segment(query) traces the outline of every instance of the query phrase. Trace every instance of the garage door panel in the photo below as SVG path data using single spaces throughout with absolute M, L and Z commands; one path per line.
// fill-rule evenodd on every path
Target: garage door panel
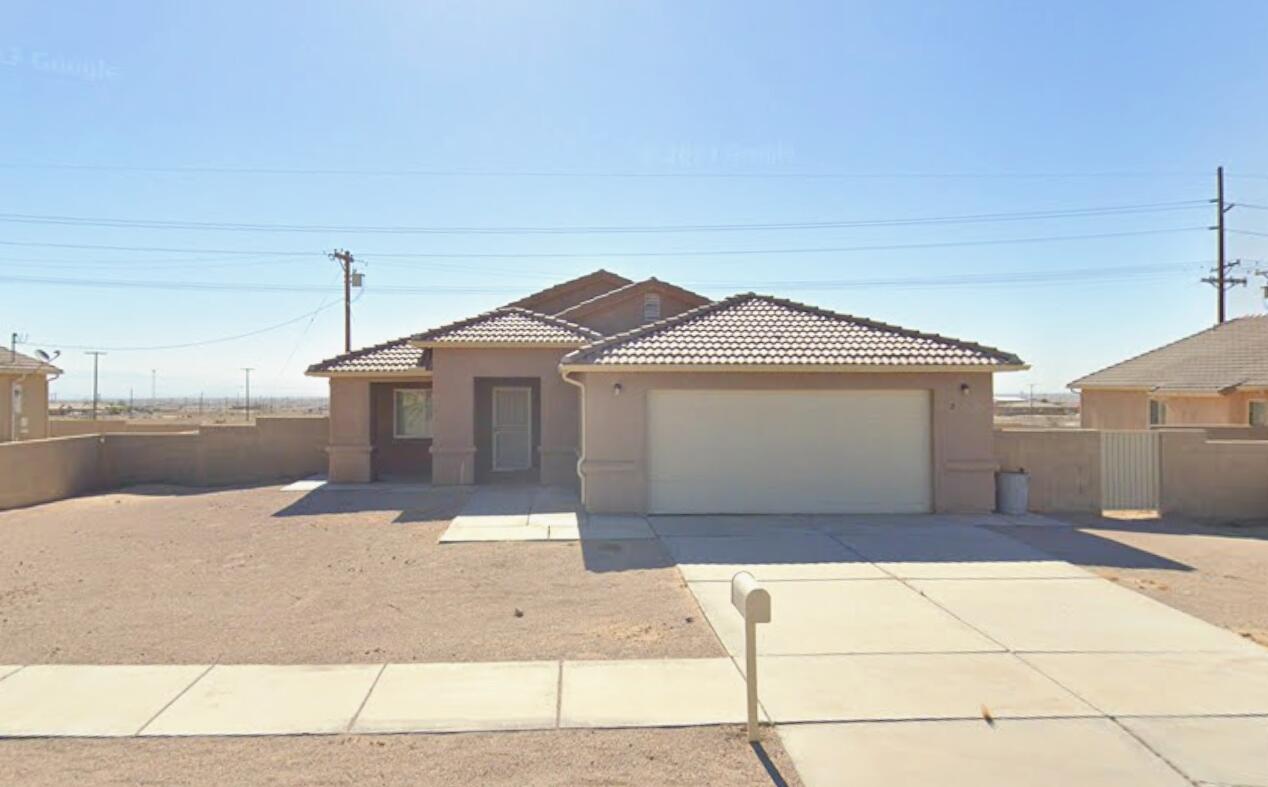
M 931 510 L 930 414 L 929 395 L 927 391 L 717 391 L 657 390 L 650 393 L 648 405 L 649 509 L 659 513 L 741 513 L 920 512 Z

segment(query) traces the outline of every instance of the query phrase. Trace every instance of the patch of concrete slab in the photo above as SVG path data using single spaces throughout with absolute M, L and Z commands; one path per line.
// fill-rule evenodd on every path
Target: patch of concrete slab
M 772 622 L 761 626 L 758 639 L 758 653 L 764 655 L 802 655 L 876 653 L 927 653 L 1000 651 L 1004 648 L 933 604 L 898 579 L 881 579 L 865 581 L 841 580 L 770 581 L 764 585 L 770 593 L 774 612 Z M 731 603 L 729 583 L 689 581 L 688 585 L 728 652 L 737 657 L 743 654 L 743 624 Z
M 1258 652 L 1248 651 L 1233 653 L 1060 653 L 1024 654 L 1023 658 L 1037 669 L 1085 699 L 1105 714 L 1113 716 L 1179 716 L 1260 714 L 1268 716 L 1268 651 L 1259 647 Z M 1268 759 L 1268 747 L 1263 753 Z
M 497 730 L 547 729 L 557 726 L 559 662 L 539 662 L 391 664 L 386 667 L 350 730 L 362 733 L 446 732 Z
M 760 658 L 758 668 L 761 701 L 774 722 L 915 720 L 922 719 L 981 719 L 984 713 L 996 718 L 1100 716 L 1096 710 L 1011 653 L 915 654 L 800 656 L 773 656 Z
M 778 727 L 779 736 L 806 787 L 849 784 L 859 787 L 981 787 L 985 785 L 1025 785 L 1029 787 L 1122 787 L 1129 784 L 1155 787 L 1192 787 L 1188 780 L 1111 720 L 1094 718 L 1036 720 L 875 722 L 843 724 L 786 725 Z
M 0 665 L 0 680 L 1 680 L 16 672 L 22 668 L 20 665 Z
M 912 525 L 896 528 L 873 525 L 842 527 L 834 532 L 835 538 L 889 574 L 903 579 L 1026 578 L 1090 578 L 1090 573 L 1065 561 L 1058 560 L 1017 540 L 978 527 L 944 523 L 935 525 Z
M 0 736 L 83 736 L 102 737 L 135 735 L 173 699 L 209 669 L 209 665 L 84 666 L 74 665 L 33 665 L 15 672 L 0 682 Z
M 1021 652 L 1042 651 L 1233 651 L 1259 648 L 1237 635 L 1107 581 L 1094 579 L 1005 579 L 911 580 L 911 586 L 962 620 L 1012 650 Z
M 743 722 L 746 718 L 745 683 L 730 658 L 711 659 L 676 659 L 637 661 L 567 661 L 563 663 L 560 712 L 560 726 L 565 727 L 608 727 L 687 726 Z
M 142 736 L 202 736 L 328 734 L 346 732 L 384 665 L 216 665 L 141 731 Z
M 720 537 L 662 537 L 662 541 L 687 581 L 729 581 L 739 571 L 747 571 L 760 581 L 830 579 L 888 579 L 887 574 L 827 534 L 795 530 L 779 535 Z
M 689 537 L 782 536 L 790 532 L 801 531 L 813 532 L 820 529 L 813 516 L 779 515 L 746 516 L 741 515 L 656 515 L 647 518 L 656 535 L 663 537 Z
M 551 541 L 652 539 L 656 536 L 643 516 L 585 515 L 576 496 L 571 490 L 548 487 L 524 486 L 487 486 L 477 488 L 440 538 L 441 543 L 508 541 Z
M 1189 778 L 1202 785 L 1238 785 L 1242 787 L 1268 787 L 1268 717 L 1208 717 L 1204 718 L 1169 718 L 1123 719 L 1119 722 Z

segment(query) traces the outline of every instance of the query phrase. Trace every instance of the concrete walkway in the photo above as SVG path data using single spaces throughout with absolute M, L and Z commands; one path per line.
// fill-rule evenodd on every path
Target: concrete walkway
M 1243 639 L 958 517 L 910 517 L 654 517 L 651 521 L 728 651 L 742 664 L 742 628 L 730 603 L 728 579 L 737 571 L 749 570 L 771 590 L 774 622 L 759 628 L 760 699 L 806 785 L 1107 785 L 1268 784 L 1268 651 Z
M 441 543 L 504 541 L 559 541 L 650 539 L 656 537 L 645 517 L 638 516 L 585 515 L 574 492 L 562 488 L 519 485 L 489 485 L 476 488 L 440 539 Z
M 121 736 L 208 736 L 485 731 L 579 727 L 685 726 L 743 722 L 745 716 L 743 679 L 730 658 L 629 661 L 572 661 L 318 665 L 64 665 L 0 666 L 0 737 Z

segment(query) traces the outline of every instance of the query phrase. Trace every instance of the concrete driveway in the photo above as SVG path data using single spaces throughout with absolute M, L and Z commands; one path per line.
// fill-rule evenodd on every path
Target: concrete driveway
M 961 517 L 650 517 L 722 642 L 742 669 L 742 629 L 729 598 L 729 579 L 740 569 L 752 572 L 772 593 L 774 621 L 759 630 L 760 700 L 807 785 L 1105 785 L 1268 784 L 1268 650 Z M 1000 525 L 1000 517 L 986 517 L 982 524 Z

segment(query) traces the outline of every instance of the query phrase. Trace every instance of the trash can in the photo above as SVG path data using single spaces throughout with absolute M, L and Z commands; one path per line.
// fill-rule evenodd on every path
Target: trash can
M 996 473 L 996 508 L 999 513 L 1013 515 L 1025 514 L 1028 510 L 1028 474 L 1023 470 L 1016 471 L 1002 471 Z

